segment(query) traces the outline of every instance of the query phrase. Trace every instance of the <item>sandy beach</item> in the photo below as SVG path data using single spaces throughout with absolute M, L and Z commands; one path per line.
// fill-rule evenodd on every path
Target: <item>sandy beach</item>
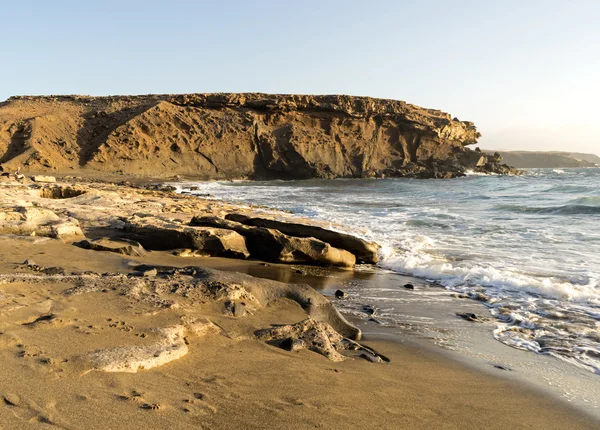
M 59 239 L 39 236 L 26 228 L 44 232 L 43 226 L 12 225 L 13 233 L 0 236 L 0 351 L 3 365 L 0 374 L 0 427 L 8 429 L 53 426 L 66 429 L 103 428 L 343 428 L 369 425 L 381 428 L 594 428 L 598 423 L 585 414 L 528 387 L 469 368 L 423 348 L 366 335 L 359 343 L 390 362 L 363 359 L 359 351 L 340 350 L 332 334 L 328 334 L 333 350 L 318 346 L 290 351 L 278 347 L 279 340 L 266 341 L 258 334 L 273 327 L 292 327 L 303 320 L 324 320 L 349 330 L 330 310 L 329 300 L 302 283 L 321 289 L 335 287 L 317 282 L 320 278 L 291 265 L 215 257 L 181 257 L 169 251 L 148 251 L 139 256 L 83 249 L 72 244 L 82 238 L 76 234 Z M 2 183 L 5 234 L 10 212 L 20 208 L 54 211 L 62 223 L 77 224 L 87 238 L 105 237 L 114 227 L 114 221 L 144 210 L 149 217 L 165 217 L 183 222 L 200 213 L 222 215 L 237 208 L 162 191 L 70 180 L 71 184 Z M 43 189 L 68 189 L 80 189 L 81 195 L 59 199 L 42 197 L 61 193 Z M 330 269 L 342 278 L 362 275 L 347 269 Z M 159 268 L 156 272 L 140 274 L 140 265 Z

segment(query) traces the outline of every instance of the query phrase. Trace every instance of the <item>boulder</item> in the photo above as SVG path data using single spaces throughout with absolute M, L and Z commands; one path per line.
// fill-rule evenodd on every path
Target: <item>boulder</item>
M 25 206 L 10 208 L 0 211 L 0 234 L 32 235 L 50 237 L 60 239 L 69 239 L 73 237 L 80 237 L 84 236 L 77 220 L 73 218 L 61 218 L 50 210 Z
M 77 220 L 72 218 L 70 218 L 50 225 L 50 232 L 49 236 L 58 239 L 65 240 L 69 240 L 81 237 L 84 237 L 84 235 Z
M 297 350 L 303 347 L 325 356 L 330 360 L 335 362 L 344 361 L 345 357 L 338 351 L 347 349 L 343 342 L 344 338 L 332 328 L 329 324 L 309 318 L 295 324 L 276 327 L 257 331 L 255 334 L 258 339 L 265 341 L 281 341 L 279 345 L 285 349 L 290 350 L 290 344 L 295 346 L 292 350 Z
M 287 235 L 295 237 L 315 238 L 322 241 L 330 244 L 335 247 L 348 251 L 355 255 L 358 262 L 373 264 L 378 262 L 378 251 L 379 247 L 376 243 L 366 241 L 355 236 L 326 229 L 320 227 L 290 222 L 286 222 L 263 218 L 251 217 L 233 213 L 226 215 L 226 219 L 244 224 L 249 226 L 262 227 L 277 230 Z
M 292 352 L 306 348 L 325 356 L 332 361 L 344 361 L 346 356 L 363 358 L 374 363 L 389 362 L 389 359 L 370 348 L 350 339 L 346 338 L 338 332 L 329 323 L 309 318 L 294 324 L 280 326 L 256 331 L 255 335 L 258 339 L 275 344 L 282 348 Z
M 47 186 L 41 189 L 39 194 L 41 198 L 56 199 L 65 199 L 77 197 L 86 193 L 86 191 L 82 189 L 69 186 L 60 186 L 56 185 L 54 186 Z
M 117 241 L 101 238 L 102 239 L 89 240 L 85 240 L 74 243 L 77 246 L 86 249 L 98 251 L 112 252 L 114 253 L 131 256 L 136 256 L 140 257 L 145 255 L 146 253 L 142 245 L 134 241 Z
M 488 155 L 477 151 L 467 151 L 462 153 L 460 157 L 460 161 L 462 165 L 468 169 L 470 168 L 483 167 L 488 161 Z
M 209 227 L 191 227 L 167 222 L 154 218 L 143 218 L 135 217 L 126 221 L 123 228 L 123 235 L 129 239 L 139 242 L 144 248 L 152 250 L 170 250 L 184 248 L 199 251 L 205 255 L 238 258 L 247 258 L 250 254 L 246 246 L 246 242 L 243 236 L 230 229 L 224 229 Z
M 277 230 L 268 228 L 249 226 L 236 222 L 216 217 L 194 217 L 189 224 L 195 226 L 212 227 L 232 230 L 244 236 L 251 256 L 260 259 L 274 262 L 308 264 L 331 266 L 352 267 L 356 261 L 355 255 L 345 250 L 336 248 L 318 239 L 310 237 L 295 237 L 287 235 Z

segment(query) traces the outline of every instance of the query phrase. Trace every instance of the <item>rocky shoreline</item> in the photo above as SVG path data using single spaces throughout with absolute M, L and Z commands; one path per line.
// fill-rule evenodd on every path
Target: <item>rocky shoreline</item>
M 239 259 L 251 258 L 275 263 L 298 264 L 352 268 L 357 261 L 371 264 L 377 262 L 377 245 L 349 235 L 314 226 L 260 217 L 246 210 L 243 215 L 234 207 L 174 193 L 171 187 L 137 186 L 80 182 L 56 182 L 55 178 L 34 176 L 17 180 L 6 178 L 0 184 L 2 195 L 0 218 L 0 234 L 53 239 L 93 252 L 107 252 L 144 259 L 149 252 L 164 251 L 179 257 L 225 257 Z M 84 292 L 109 289 L 139 300 L 156 301 L 157 307 L 171 307 L 178 302 L 162 297 L 165 292 L 201 295 L 204 301 L 215 300 L 222 305 L 224 314 L 241 317 L 282 298 L 293 300 L 306 310 L 308 320 L 290 328 L 290 336 L 278 340 L 287 344 L 302 344 L 338 361 L 343 359 L 336 349 L 363 348 L 354 341 L 361 339 L 360 331 L 347 322 L 328 300 L 309 286 L 278 283 L 194 267 L 181 268 L 143 264 L 132 266 L 129 274 L 70 273 L 58 267 L 44 268 L 27 259 L 22 267 L 38 273 L 27 282 L 43 282 L 48 280 L 81 284 Z M 337 338 L 329 347 L 313 345 L 315 338 Z M 13 278 L 4 276 L 2 283 L 22 282 L 20 275 Z M 175 288 L 185 276 L 184 290 Z
M 25 177 L 19 180 L 5 176 L 0 179 L 0 294 L 0 424 L 9 428 L 52 425 L 63 428 L 93 428 L 100 420 L 106 428 L 129 428 L 132 422 L 151 428 L 283 428 L 293 422 L 305 427 L 349 427 L 364 418 L 384 429 L 391 421 L 412 428 L 430 428 L 441 420 L 462 425 L 497 427 L 540 424 L 540 416 L 549 423 L 567 423 L 574 428 L 592 428 L 596 422 L 537 393 L 467 369 L 420 350 L 393 343 L 362 339 L 362 331 L 338 312 L 333 302 L 340 299 L 325 296 L 307 284 L 317 270 L 324 281 L 334 276 L 352 279 L 354 262 L 375 263 L 378 245 L 279 213 L 266 212 L 176 193 L 169 186 L 92 181 L 82 178 Z M 279 282 L 260 275 L 261 270 L 282 271 Z M 244 264 L 256 276 L 240 273 Z
M 200 179 L 249 179 L 376 178 L 390 177 L 445 178 L 463 176 L 469 172 L 504 174 L 519 174 L 518 170 L 503 164 L 499 154 L 488 154 L 467 147 L 476 143 L 480 135 L 472 122 L 459 120 L 444 112 L 419 107 L 402 101 L 337 95 L 324 96 L 247 93 L 197 94 L 95 97 L 83 96 L 30 96 L 12 97 L 0 105 L 0 162 L 12 170 L 22 165 L 30 171 L 120 173 L 145 177 L 164 177 L 179 175 Z

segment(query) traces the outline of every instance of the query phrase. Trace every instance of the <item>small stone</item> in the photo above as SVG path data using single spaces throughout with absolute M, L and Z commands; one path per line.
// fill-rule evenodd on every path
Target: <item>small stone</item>
M 243 317 L 246 313 L 246 304 L 243 302 L 236 302 L 238 303 L 234 303 L 233 308 L 233 312 L 232 312 L 234 317 Z
M 509 368 L 499 364 L 494 364 L 493 366 L 498 369 L 506 371 L 511 371 L 513 370 Z
M 300 339 L 289 337 L 291 338 L 284 339 L 279 345 L 279 347 L 288 351 L 292 352 L 297 351 L 304 348 L 305 346 L 304 341 Z
M 33 261 L 35 260 L 29 259 L 28 259 L 23 262 L 23 265 L 30 266 L 37 266 L 37 264 Z
M 302 275 L 305 275 L 305 272 L 299 269 L 298 269 L 294 271 L 296 272 L 295 273 Z
M 472 299 L 484 302 L 486 302 L 490 300 L 490 296 L 484 294 L 479 292 L 475 292 L 470 295 L 470 298 L 472 298 Z
M 369 305 L 365 305 L 364 307 L 363 305 L 363 311 L 368 314 L 371 315 L 375 315 L 376 311 L 376 310 L 373 306 Z
M 404 288 L 411 290 L 414 290 L 415 288 L 413 284 L 409 283 L 405 284 L 404 283 Z
M 348 297 L 348 294 L 343 291 L 338 289 L 335 293 L 335 297 L 339 299 L 344 299 Z
M 456 313 L 456 315 L 468 321 L 475 322 L 483 322 L 483 321 L 482 317 L 478 316 L 477 314 L 471 313 Z
M 157 276 L 158 272 L 156 268 L 152 268 L 141 272 L 141 275 L 144 277 L 153 277 Z
M 384 361 L 378 356 L 373 354 L 367 353 L 363 353 L 359 356 L 362 358 L 363 358 L 368 361 L 374 363 L 381 363 Z
M 12 406 L 18 406 L 20 403 L 20 397 L 14 394 L 8 393 L 3 396 L 4 401 L 7 405 Z

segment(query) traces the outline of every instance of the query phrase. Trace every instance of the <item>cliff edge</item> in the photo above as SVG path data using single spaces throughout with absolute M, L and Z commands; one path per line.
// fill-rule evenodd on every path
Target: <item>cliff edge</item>
M 200 94 L 90 97 L 86 96 L 13 96 L 0 105 L 0 162 L 11 168 L 24 165 L 28 170 L 69 172 L 75 169 L 156 177 L 184 175 L 202 179 L 293 179 L 355 177 L 399 177 L 446 178 L 464 175 L 466 171 L 509 174 L 518 172 L 502 163 L 499 154 L 490 155 L 465 147 L 477 142 L 480 135 L 472 122 L 460 121 L 441 111 L 423 108 L 400 101 L 348 96 L 275 95 L 255 93 L 239 94 Z
M 569 168 L 592 167 L 596 167 L 600 166 L 600 158 L 594 154 L 578 153 L 562 152 L 554 151 L 550 152 L 538 151 L 500 151 L 499 153 L 504 161 L 517 168 Z M 484 151 L 489 154 L 493 151 Z

